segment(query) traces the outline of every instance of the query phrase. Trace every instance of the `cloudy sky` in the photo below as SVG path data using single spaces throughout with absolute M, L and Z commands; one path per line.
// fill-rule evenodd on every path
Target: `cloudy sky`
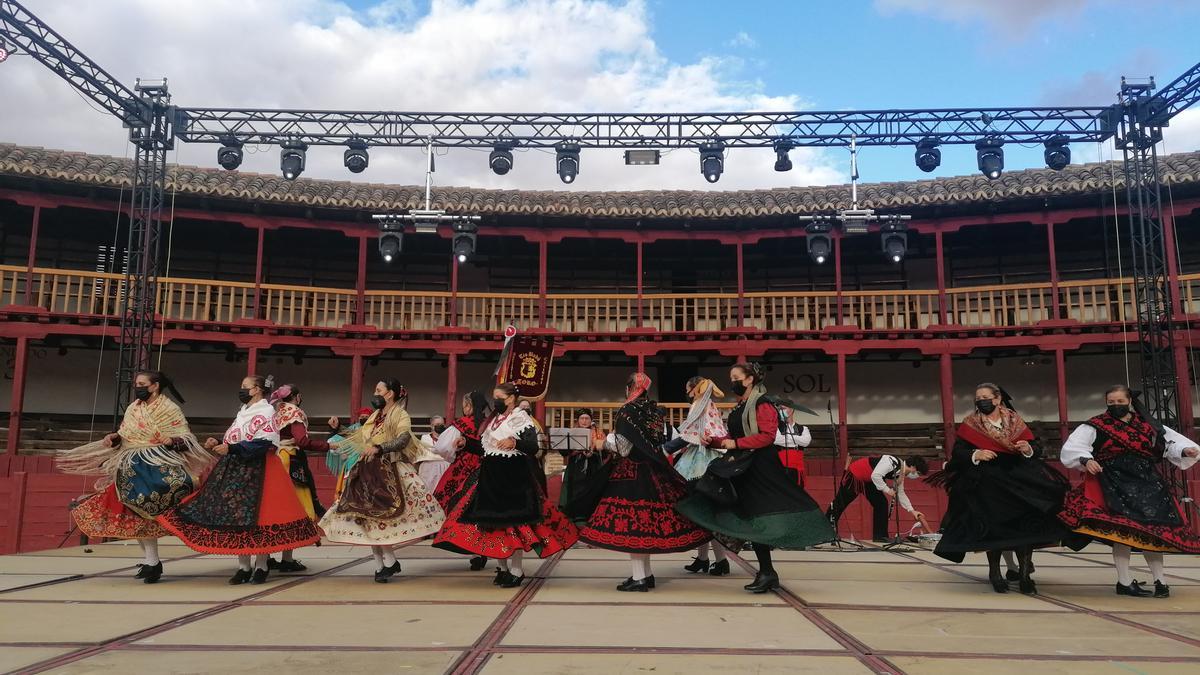
M 569 112 L 771 110 L 1109 104 L 1122 77 L 1156 76 L 1163 85 L 1194 64 L 1200 3 L 1189 0 L 1142 0 L 1137 14 L 1116 0 L 889 0 L 829 2 L 690 0 L 208 0 L 24 0 L 25 5 L 123 82 L 166 76 L 177 105 L 431 111 Z M 695 152 L 672 151 L 658 167 L 624 167 L 620 152 L 585 151 L 578 181 L 568 188 L 554 175 L 553 154 L 533 150 L 517 153 L 514 170 L 503 178 L 488 171 L 486 151 L 453 150 L 439 158 L 436 184 L 551 189 L 725 189 L 842 183 L 848 178 L 845 150 L 795 150 L 793 172 L 775 173 L 771 150 L 730 151 L 723 179 L 713 187 L 703 180 Z M 83 100 L 67 84 L 25 55 L 16 55 L 0 65 L 0 141 L 124 156 L 128 151 L 121 125 Z M 377 149 L 360 181 L 413 184 L 423 182 L 421 151 Z M 928 178 L 912 166 L 912 148 L 868 148 L 859 155 L 862 179 L 869 182 Z M 1166 151 L 1200 150 L 1200 108 L 1179 117 L 1166 134 Z M 338 149 L 310 150 L 307 175 L 348 180 Z M 940 176 L 975 172 L 973 148 L 944 148 Z M 245 170 L 278 172 L 277 149 L 249 147 Z M 213 145 L 186 145 L 171 160 L 215 167 Z M 1041 165 L 1041 148 L 1007 148 L 1008 169 Z M 1075 147 L 1077 161 L 1110 156 L 1111 148 Z

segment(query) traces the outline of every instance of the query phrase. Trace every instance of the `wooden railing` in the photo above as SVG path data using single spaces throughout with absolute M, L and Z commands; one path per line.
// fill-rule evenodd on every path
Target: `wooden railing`
M 614 428 L 613 417 L 622 404 L 617 402 L 546 402 L 546 428 L 573 427 L 577 416 L 583 412 L 590 412 L 595 426 L 609 432 Z M 686 418 L 690 405 L 679 403 L 663 403 L 659 405 L 666 410 L 668 421 L 677 428 Z M 717 407 L 724 411 L 733 408 L 734 403 L 718 403 Z
M 331 329 L 358 322 L 358 294 L 349 289 L 263 284 L 256 288 L 253 283 L 160 277 L 156 301 L 157 313 L 168 320 L 227 323 L 256 317 L 283 326 Z M 938 293 L 934 290 L 903 290 L 895 291 L 850 291 L 842 293 L 840 318 L 836 292 L 745 293 L 743 304 L 744 325 L 770 331 L 816 331 L 832 325 L 856 326 L 864 330 L 920 330 L 940 322 Z M 568 333 L 620 333 L 635 327 L 640 326 L 664 332 L 711 332 L 733 328 L 739 324 L 739 299 L 733 293 L 660 294 L 637 295 L 549 294 L 546 298 L 547 326 Z M 972 328 L 1030 326 L 1053 317 L 1054 294 L 1050 283 L 951 288 L 946 291 L 947 321 Z M 97 272 L 36 268 L 30 281 L 30 302 L 55 314 L 116 316 L 124 291 L 124 275 Z M 452 295 L 446 292 L 365 291 L 363 321 L 382 330 L 435 331 L 450 324 Z M 1058 293 L 1060 317 L 1087 323 L 1128 323 L 1136 318 L 1132 285 L 1129 278 L 1060 282 Z M 456 299 L 457 325 L 473 330 L 500 333 L 509 322 L 525 327 L 539 325 L 541 301 L 535 294 L 459 293 Z M 27 277 L 24 267 L 0 266 L 0 305 L 25 304 Z M 1186 313 L 1200 313 L 1200 273 L 1180 276 L 1181 301 Z

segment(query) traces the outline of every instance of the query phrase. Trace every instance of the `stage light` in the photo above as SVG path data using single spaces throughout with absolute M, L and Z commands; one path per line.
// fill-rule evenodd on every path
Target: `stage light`
M 388 263 L 392 262 L 396 256 L 400 253 L 402 246 L 402 234 L 397 232 L 381 232 L 378 242 L 378 246 L 380 254 L 384 261 Z
M 294 180 L 302 174 L 305 168 L 307 144 L 297 141 L 285 141 L 281 145 L 280 165 L 283 176 L 286 180 Z
M 723 153 L 724 149 L 724 145 L 720 140 L 701 144 L 699 148 L 700 156 L 701 172 L 707 181 L 711 183 L 718 182 L 723 171 L 724 159 Z
M 367 143 L 361 139 L 352 139 L 347 143 L 348 147 L 344 154 L 344 166 L 351 172 L 356 174 L 362 172 L 368 167 L 369 159 L 367 148 Z
M 891 262 L 898 264 L 904 259 L 907 251 L 907 234 L 905 226 L 893 223 L 882 225 L 881 232 L 881 236 L 882 250 Z
M 0 63 L 6 61 L 10 54 L 9 50 L 0 43 Z
M 626 165 L 657 165 L 660 163 L 661 155 L 660 151 L 656 149 L 634 149 L 630 150 L 626 150 L 624 154 Z
M 1063 170 L 1071 161 L 1071 152 L 1065 136 L 1055 136 L 1045 142 L 1044 158 L 1046 164 L 1050 169 L 1058 171 Z
M 830 256 L 832 251 L 832 240 L 830 235 L 831 225 L 823 222 L 810 224 L 806 228 L 806 243 L 808 252 L 812 260 L 817 264 L 824 264 Z
M 924 139 L 917 144 L 914 158 L 916 166 L 922 171 L 927 173 L 932 172 L 940 166 L 941 158 L 941 153 L 936 140 L 932 139 Z
M 789 157 L 789 152 L 794 146 L 793 142 L 786 140 L 779 140 L 773 145 L 777 156 L 774 166 L 774 170 L 778 172 L 784 172 L 792 170 L 793 165 Z
M 455 233 L 452 246 L 455 259 L 460 264 L 465 263 L 474 255 L 476 247 L 477 231 L 477 226 L 471 223 L 454 223 L 454 229 Z
M 977 150 L 978 168 L 989 180 L 999 179 L 1004 167 L 1004 155 L 1001 141 L 990 137 L 976 142 L 975 146 Z
M 235 137 L 229 136 L 222 139 L 222 147 L 217 150 L 217 160 L 219 165 L 223 168 L 231 171 L 237 169 L 243 161 L 243 143 Z
M 579 171 L 580 165 L 580 147 L 577 143 L 563 142 L 556 145 L 556 164 L 557 172 L 563 183 L 573 183 Z
M 498 175 L 505 175 L 512 169 L 513 165 L 512 144 L 506 143 L 496 143 L 492 151 L 489 156 L 489 164 L 492 171 Z

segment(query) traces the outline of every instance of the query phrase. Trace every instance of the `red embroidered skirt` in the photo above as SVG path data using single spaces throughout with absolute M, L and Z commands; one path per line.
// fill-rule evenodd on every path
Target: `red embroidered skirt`
M 643 554 L 676 552 L 689 550 L 711 539 L 712 535 L 676 511 L 675 504 L 686 496 L 686 483 L 674 472 L 654 464 L 625 457 L 617 460 L 603 494 L 591 516 L 580 530 L 580 540 L 604 549 Z
M 455 457 L 434 490 L 433 495 L 446 513 L 450 513 L 454 506 L 459 503 L 478 480 L 481 463 L 481 456 L 468 452 L 460 451 Z
M 508 559 L 516 550 L 535 551 L 542 559 L 569 548 L 580 538 L 577 529 L 558 509 L 553 506 L 544 494 L 540 495 L 542 519 L 537 523 L 499 528 L 488 528 L 472 523 L 463 522 L 462 517 L 478 488 L 478 481 L 472 480 L 471 484 L 447 513 L 446 521 L 432 542 L 434 547 L 465 554 L 480 555 L 495 559 Z
M 139 538 L 159 538 L 169 533 L 155 520 L 145 518 L 125 506 L 117 497 L 115 484 L 110 484 L 107 488 L 83 501 L 72 510 L 72 515 L 81 532 L 89 537 L 100 538 L 132 539 Z
M 1115 512 L 1107 507 L 1101 482 L 1097 476 L 1086 474 L 1082 483 L 1074 487 L 1067 493 L 1059 518 L 1074 531 L 1106 542 L 1123 544 L 1147 551 L 1200 553 L 1200 537 L 1188 530 L 1186 516 L 1176 500 L 1175 507 L 1179 512 L 1182 525 L 1175 526 L 1139 522 L 1129 517 Z

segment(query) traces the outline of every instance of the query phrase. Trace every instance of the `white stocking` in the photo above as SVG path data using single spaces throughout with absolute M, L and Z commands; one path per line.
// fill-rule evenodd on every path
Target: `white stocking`
M 1166 585 L 1164 562 L 1164 555 L 1160 552 L 1143 552 L 1143 555 L 1151 570 L 1154 580 Z
M 508 571 L 516 577 L 524 577 L 523 564 L 523 555 L 524 551 L 521 549 L 516 549 L 508 560 Z
M 1132 577 L 1130 569 L 1131 554 L 1131 550 L 1129 546 L 1122 544 L 1113 544 L 1113 556 L 1118 578 L 1118 583 L 1124 586 L 1128 586 L 1132 581 Z
M 251 571 L 251 556 L 247 555 L 237 555 L 239 569 L 245 571 Z
M 268 562 L 269 554 L 257 554 L 254 558 L 254 565 L 255 569 L 262 570 L 268 570 Z
M 294 561 L 294 550 L 284 550 L 281 555 L 281 561 Z
M 635 580 L 643 580 L 649 576 L 649 556 L 646 554 L 631 554 L 633 572 L 632 577 Z
M 1004 550 L 1003 555 L 1005 565 L 1008 571 L 1018 571 L 1018 566 L 1015 560 L 1014 552 L 1010 550 Z
M 719 543 L 712 540 L 711 545 L 714 555 L 714 562 L 721 562 L 726 561 L 728 557 L 726 549 Z
M 380 571 L 384 568 L 383 547 L 376 546 L 372 546 L 371 549 L 376 566 L 376 571 Z
M 142 538 L 137 540 L 142 549 L 144 556 L 144 563 L 149 566 L 154 566 L 161 562 L 158 551 L 158 538 Z
M 696 549 L 697 556 L 698 560 L 707 561 L 710 559 L 709 553 L 710 549 L 710 544 L 707 542 L 702 544 Z
M 381 551 L 383 560 L 383 565 L 386 567 L 390 567 L 397 562 L 393 549 L 389 546 L 383 547 Z

